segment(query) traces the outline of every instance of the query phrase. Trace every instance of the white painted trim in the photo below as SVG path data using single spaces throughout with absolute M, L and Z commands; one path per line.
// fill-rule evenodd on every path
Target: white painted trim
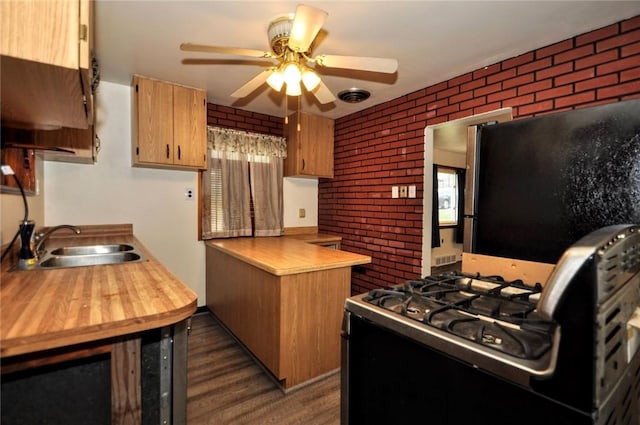
M 446 122 L 432 125 L 425 127 L 424 134 L 425 147 L 424 150 L 424 168 L 423 172 L 424 176 L 423 197 L 423 232 L 422 249 L 421 276 L 427 276 L 431 274 L 431 257 L 432 253 L 431 244 L 431 227 L 432 201 L 431 190 L 433 177 L 432 175 L 434 144 L 434 130 L 451 125 L 462 125 L 467 126 L 481 123 L 508 114 L 512 117 L 512 108 L 508 107 Z

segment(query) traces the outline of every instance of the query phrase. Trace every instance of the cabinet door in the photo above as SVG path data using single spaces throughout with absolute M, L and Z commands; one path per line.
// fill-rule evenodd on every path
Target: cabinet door
M 299 143 L 301 166 L 300 172 L 304 175 L 323 177 L 333 177 L 333 151 L 334 125 L 333 120 L 321 117 L 305 114 L 301 114 L 300 121 L 300 132 Z
M 93 2 L 88 0 L 56 0 L 46 1 L 24 0 L 1 0 L 0 5 L 0 60 L 2 93 L 1 112 L 3 125 L 19 128 L 49 129 L 63 127 L 87 129 L 93 122 L 93 108 L 90 86 L 89 50 L 91 39 Z
M 174 143 L 173 148 L 174 162 L 176 165 L 197 167 L 202 169 L 206 168 L 206 100 L 204 91 L 180 86 L 174 86 L 173 96 L 174 104 L 173 126 L 174 128 Z
M 285 176 L 318 177 L 333 178 L 333 156 L 334 124 L 333 120 L 304 113 L 298 112 L 288 117 L 288 121 L 285 125 L 285 132 L 287 139 L 287 156 L 284 169 Z
M 143 164 L 148 163 L 169 165 L 174 163 L 173 154 L 173 86 L 165 82 L 136 77 L 134 87 L 136 92 L 134 97 L 135 101 L 134 108 L 136 114 L 134 134 L 135 140 L 132 156 L 134 164 Z
M 79 65 L 78 38 L 80 7 L 80 1 L 28 1 L 0 1 L 1 23 L 0 53 L 7 56 L 52 65 L 73 69 L 78 69 Z

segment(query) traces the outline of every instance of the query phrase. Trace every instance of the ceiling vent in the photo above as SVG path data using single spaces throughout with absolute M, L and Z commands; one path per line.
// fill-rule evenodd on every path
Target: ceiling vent
M 351 88 L 352 89 L 345 90 L 338 93 L 338 98 L 343 101 L 349 103 L 358 103 L 364 101 L 370 97 L 370 92 L 363 89 Z

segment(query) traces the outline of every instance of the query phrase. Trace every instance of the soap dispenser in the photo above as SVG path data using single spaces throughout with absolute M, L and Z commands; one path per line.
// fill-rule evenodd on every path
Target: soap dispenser
M 19 231 L 21 243 L 19 254 L 18 268 L 25 270 L 30 269 L 35 267 L 37 263 L 37 255 L 35 251 L 35 241 L 34 239 L 35 221 L 31 220 L 20 221 Z

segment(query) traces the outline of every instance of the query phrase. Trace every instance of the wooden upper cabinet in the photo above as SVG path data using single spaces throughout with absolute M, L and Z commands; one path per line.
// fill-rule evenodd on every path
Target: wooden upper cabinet
M 186 169 L 206 169 L 206 98 L 205 91 L 136 75 L 133 82 L 134 90 L 132 162 L 134 166 Z
M 206 168 L 206 98 L 204 90 L 196 90 L 180 86 L 174 86 L 173 90 L 174 104 L 174 110 L 173 114 L 174 124 L 174 162 L 181 165 L 202 168 Z
M 135 165 L 142 165 L 148 163 L 173 165 L 173 86 L 169 83 L 135 76 L 134 81 L 134 119 L 133 150 L 132 159 Z
M 334 130 L 334 121 L 330 119 L 301 112 L 297 112 L 288 117 L 288 123 L 285 123 L 284 129 L 287 140 L 287 157 L 284 162 L 284 176 L 333 178 Z
M 93 124 L 92 64 L 93 0 L 1 0 L 0 5 L 0 40 L 2 100 L 2 126 L 18 128 L 57 129 L 64 127 L 86 129 Z

